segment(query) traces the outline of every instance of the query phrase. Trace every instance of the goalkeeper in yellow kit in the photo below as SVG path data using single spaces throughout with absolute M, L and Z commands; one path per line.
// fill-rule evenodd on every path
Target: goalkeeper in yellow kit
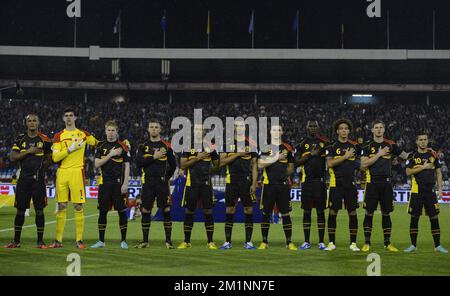
M 84 156 L 87 144 L 94 148 L 98 143 L 97 139 L 84 130 L 77 129 L 75 125 L 76 118 L 74 109 L 68 108 L 64 110 L 63 120 L 65 123 L 65 129 L 54 136 L 52 150 L 52 160 L 59 165 L 56 175 L 56 200 L 58 205 L 58 209 L 56 215 L 56 240 L 48 247 L 53 248 L 61 248 L 63 235 L 67 212 L 67 205 L 70 200 L 74 206 L 74 217 L 76 229 L 76 247 L 83 250 L 85 247 L 83 243 L 84 222 L 83 205 L 86 200 L 84 177 Z

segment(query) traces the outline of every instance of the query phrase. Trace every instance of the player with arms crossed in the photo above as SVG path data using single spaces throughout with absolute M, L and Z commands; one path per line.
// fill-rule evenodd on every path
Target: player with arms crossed
M 405 160 L 408 158 L 408 153 L 401 151 L 395 142 L 384 138 L 385 124 L 379 120 L 375 120 L 372 124 L 373 139 L 368 142 L 363 148 L 361 154 L 361 170 L 366 172 L 366 182 L 364 194 L 364 201 L 363 205 L 366 211 L 363 224 L 365 237 L 365 243 L 361 250 L 366 253 L 370 250 L 373 215 L 380 203 L 382 215 L 382 225 L 384 236 L 384 246 L 386 250 L 393 252 L 398 252 L 398 249 L 390 242 L 392 223 L 390 215 L 394 208 L 393 205 L 394 200 L 393 189 L 391 179 L 392 163 L 393 157 L 399 157 Z
M 128 191 L 128 185 L 130 170 L 130 153 L 127 145 L 123 142 L 118 140 L 118 124 L 114 121 L 109 119 L 105 124 L 106 141 L 99 142 L 95 154 L 95 167 L 100 170 L 97 180 L 99 186 L 98 197 L 98 208 L 100 213 L 98 220 L 99 241 L 90 247 L 93 248 L 101 248 L 105 247 L 105 234 L 107 223 L 107 214 L 113 205 L 119 216 L 119 225 L 121 236 L 121 243 L 120 245 L 122 249 L 129 249 L 126 242 L 127 226 L 127 221 L 126 210 L 127 208 L 125 195 Z
M 270 217 L 275 205 L 276 205 L 282 216 L 283 224 L 283 228 L 285 235 L 287 250 L 298 250 L 292 241 L 292 221 L 290 215 L 292 209 L 290 191 L 290 187 L 288 179 L 290 175 L 294 172 L 294 164 L 293 149 L 291 145 L 282 140 L 283 130 L 281 125 L 272 125 L 270 131 L 272 148 L 267 152 L 261 153 L 261 157 L 258 160 L 258 168 L 263 170 L 263 186 L 261 196 L 260 207 L 262 211 L 262 220 L 261 225 L 262 241 L 258 249 L 267 249 L 269 246 L 268 241 L 268 237 L 270 225 Z
M 15 233 L 13 241 L 4 247 L 7 248 L 16 248 L 20 247 L 20 242 L 22 229 L 24 222 L 25 211 L 30 207 L 30 202 L 32 199 L 36 214 L 35 221 L 37 229 L 37 247 L 43 250 L 47 248 L 43 240 L 44 228 L 45 224 L 44 209 L 47 205 L 47 201 L 45 179 L 45 171 L 51 162 L 51 140 L 45 135 L 38 131 L 39 123 L 39 119 L 38 115 L 32 113 L 26 116 L 25 121 L 28 131 L 24 134 L 20 134 L 13 145 L 10 157 L 11 161 L 19 161 L 20 169 L 20 174 L 16 188 L 15 201 L 14 205 L 17 210 L 14 223 Z
M 218 249 L 213 240 L 214 226 L 212 211 L 214 204 L 214 196 L 211 181 L 211 173 L 219 169 L 220 161 L 220 157 L 212 144 L 207 143 L 203 143 L 203 138 L 204 132 L 202 124 L 194 124 L 194 143 L 200 144 L 202 148 L 198 152 L 194 147 L 188 152 L 184 151 L 180 160 L 180 168 L 186 171 L 186 183 L 183 195 L 182 204 L 185 208 L 184 233 L 185 237 L 183 242 L 177 247 L 181 249 L 191 248 L 191 234 L 194 222 L 194 213 L 197 207 L 202 208 L 205 216 L 205 227 L 207 235 L 207 248 L 211 250 Z
M 324 180 L 326 167 L 325 166 L 325 153 L 327 146 L 331 144 L 328 138 L 318 135 L 319 126 L 317 121 L 307 121 L 307 137 L 297 146 L 296 151 L 297 155 L 295 164 L 302 167 L 302 178 L 301 182 L 302 186 L 301 198 L 302 202 L 301 206 L 303 210 L 303 225 L 305 241 L 299 248 L 299 250 L 311 249 L 310 238 L 311 216 L 311 209 L 315 207 L 317 214 L 317 222 L 319 237 L 319 249 L 323 251 L 326 247 L 324 243 L 325 225 L 325 214 L 327 194 L 326 186 Z
M 69 107 L 64 110 L 63 115 L 63 120 L 65 123 L 65 129 L 54 136 L 52 151 L 52 158 L 54 162 L 59 164 L 56 175 L 56 200 L 58 207 L 56 215 L 56 240 L 48 247 L 53 248 L 61 248 L 67 213 L 67 205 L 70 200 L 74 206 L 74 217 L 76 229 L 76 244 L 77 248 L 82 249 L 86 248 L 83 242 L 84 222 L 83 204 L 86 202 L 85 185 L 84 180 L 85 176 L 84 167 L 84 156 L 87 144 L 95 149 L 98 142 L 97 139 L 86 131 L 77 128 L 75 124 L 77 118 L 74 109 Z
M 173 249 L 171 238 L 172 224 L 170 211 L 171 201 L 169 182 L 176 168 L 176 160 L 172 149 L 170 143 L 163 141 L 160 136 L 161 128 L 159 121 L 155 119 L 150 119 L 148 126 L 149 139 L 139 146 L 136 158 L 137 166 L 142 169 L 142 178 L 141 215 L 142 213 L 141 223 L 143 235 L 143 239 L 134 247 L 139 248 L 146 248 L 149 246 L 148 241 L 149 232 L 151 221 L 151 212 L 156 198 L 157 203 L 157 207 L 161 209 L 163 214 L 165 235 L 165 244 L 168 249 Z
M 328 202 L 329 211 L 328 222 L 328 226 L 329 242 L 326 251 L 333 251 L 336 249 L 335 240 L 336 225 L 337 215 L 343 204 L 347 210 L 349 217 L 350 243 L 350 250 L 356 252 L 360 251 L 356 244 L 358 225 L 357 218 L 358 198 L 357 189 L 355 183 L 355 173 L 359 169 L 356 163 L 356 157 L 358 148 L 356 142 L 351 141 L 348 137 L 352 129 L 352 123 L 347 119 L 338 119 L 333 126 L 333 130 L 338 136 L 337 141 L 327 149 L 327 156 L 326 160 L 329 172 L 330 178 Z
M 412 153 L 406 164 L 406 172 L 407 176 L 411 176 L 412 185 L 410 198 L 408 206 L 408 212 L 411 216 L 410 227 L 411 246 L 403 251 L 409 253 L 416 251 L 417 247 L 418 225 L 420 216 L 424 208 L 430 220 L 431 227 L 431 231 L 433 238 L 436 252 L 445 253 L 449 251 L 440 245 L 440 229 L 438 217 L 439 211 L 439 204 L 434 189 L 437 179 L 438 191 L 438 197 L 442 199 L 442 179 L 441 164 L 435 153 L 428 148 L 428 137 L 427 133 L 419 133 L 416 138 L 417 151 Z
M 226 239 L 225 243 L 219 248 L 224 250 L 232 248 L 231 238 L 234 221 L 234 217 L 239 197 L 244 207 L 245 221 L 245 239 L 244 248 L 252 250 L 256 249 L 251 241 L 253 230 L 253 206 L 256 201 L 256 192 L 258 173 L 257 161 L 258 155 L 256 151 L 256 143 L 252 140 L 246 137 L 245 124 L 243 120 L 235 120 L 235 135 L 233 144 L 225 147 L 224 152 L 220 154 L 220 166 L 226 166 L 226 187 L 225 192 L 226 208 L 225 235 Z M 239 148 L 239 143 L 244 146 Z

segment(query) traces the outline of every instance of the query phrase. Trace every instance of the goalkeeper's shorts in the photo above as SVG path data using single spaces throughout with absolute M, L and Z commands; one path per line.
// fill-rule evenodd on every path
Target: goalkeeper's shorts
M 66 202 L 70 201 L 73 203 L 85 203 L 86 199 L 85 186 L 85 177 L 84 168 L 58 168 L 56 175 L 56 202 Z

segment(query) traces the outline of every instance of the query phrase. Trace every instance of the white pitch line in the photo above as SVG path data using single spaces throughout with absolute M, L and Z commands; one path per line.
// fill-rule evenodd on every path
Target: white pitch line
M 0 233 L 3 232 L 12 231 L 15 229 L 13 228 L 9 228 L 5 229 L 2 229 L 1 228 Z M 36 224 L 31 224 L 33 225 L 27 225 L 22 227 L 22 229 L 27 228 L 37 227 L 36 226 Z M 56 220 L 52 221 L 50 221 L 45 223 L 45 225 L 55 224 L 56 222 Z M 94 215 L 89 215 L 85 216 L 85 218 L 89 218 L 91 217 L 98 216 L 98 214 L 92 214 Z M 69 218 L 71 219 L 66 219 L 66 221 L 71 221 L 75 219 L 73 218 Z

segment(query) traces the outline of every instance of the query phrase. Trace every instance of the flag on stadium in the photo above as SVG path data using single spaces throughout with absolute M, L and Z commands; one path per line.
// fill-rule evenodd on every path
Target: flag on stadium
M 251 34 L 251 48 L 254 48 L 254 10 L 252 10 L 250 21 L 248 29 L 248 33 Z
M 210 48 L 210 35 L 211 29 L 210 16 L 210 12 L 208 9 L 207 22 L 206 28 L 207 40 L 207 48 Z
M 297 10 L 296 14 L 293 19 L 292 22 L 292 31 L 295 33 L 297 33 L 299 28 L 299 11 Z
M 168 31 L 167 30 L 167 18 L 165 14 L 165 12 L 161 19 L 160 23 L 161 29 L 164 32 Z
M 113 29 L 113 34 L 117 34 L 119 32 L 121 19 L 121 14 L 119 10 L 119 13 L 115 21 Z
M 296 48 L 299 48 L 299 11 L 298 9 L 294 18 L 293 17 L 292 26 L 292 30 L 295 34 L 296 32 Z
M 252 10 L 250 21 L 248 29 L 248 33 L 250 34 L 254 32 L 254 10 Z
M 210 33 L 211 28 L 210 21 L 210 11 L 208 10 L 207 20 L 206 33 L 208 36 Z
M 166 46 L 166 36 L 167 26 L 168 24 L 166 14 L 166 10 L 164 10 L 164 13 L 162 17 L 161 16 L 160 26 L 163 33 L 163 48 L 167 47 Z

